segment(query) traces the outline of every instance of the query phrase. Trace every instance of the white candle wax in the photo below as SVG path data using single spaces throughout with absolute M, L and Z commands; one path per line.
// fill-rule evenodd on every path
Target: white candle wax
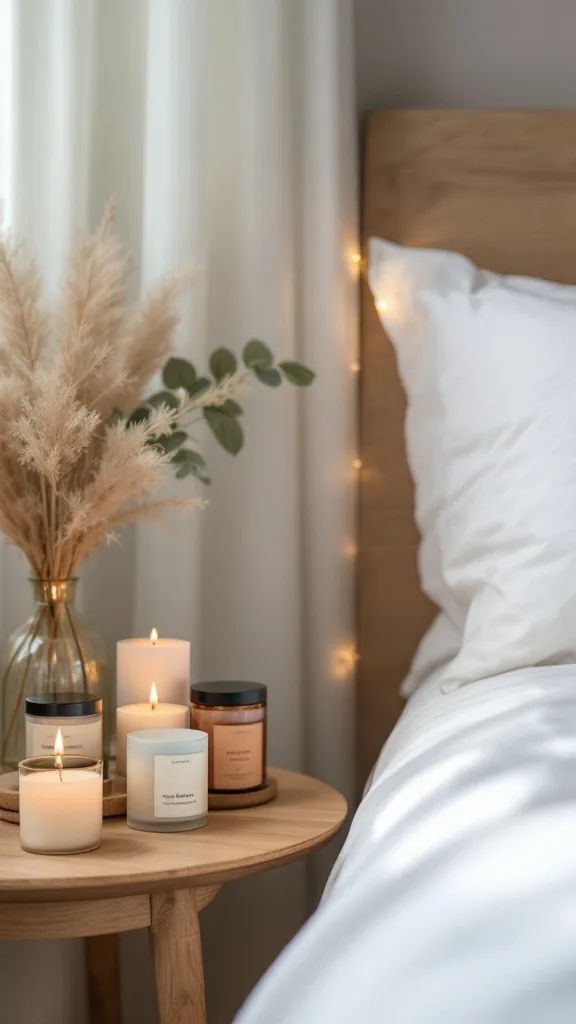
M 94 849 L 100 845 L 102 832 L 102 772 L 71 768 L 62 770 L 62 775 L 56 770 L 33 771 L 29 774 L 20 774 L 19 789 L 20 836 L 22 847 L 28 851 L 51 854 L 79 853 Z
M 126 776 L 126 759 L 127 737 L 128 733 L 141 730 L 156 729 L 168 730 L 173 729 L 186 729 L 189 724 L 189 706 L 167 703 L 159 703 L 154 705 L 149 702 L 122 706 L 117 708 L 117 737 L 116 770 L 118 775 Z
M 182 640 L 165 638 L 159 638 L 155 641 L 149 638 L 124 639 L 117 643 L 117 705 L 133 704 L 147 701 L 151 682 L 154 681 L 163 700 L 169 703 L 184 705 L 189 703 L 190 695 L 190 642 Z
M 133 732 L 128 736 L 127 751 L 127 823 L 131 828 L 160 832 L 182 831 L 201 827 L 207 823 L 208 793 L 207 733 L 196 730 L 171 729 Z

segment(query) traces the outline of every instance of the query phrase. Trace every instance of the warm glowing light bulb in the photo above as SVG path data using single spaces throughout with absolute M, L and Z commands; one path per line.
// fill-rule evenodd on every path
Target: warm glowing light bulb
M 157 644 L 158 638 L 158 633 L 157 628 L 153 627 L 150 634 L 150 639 L 153 645 Z
M 54 747 L 54 756 L 56 768 L 61 769 L 63 765 L 64 744 L 61 729 L 59 728 L 56 735 Z
M 361 368 L 361 366 L 359 362 L 353 362 L 350 367 L 351 371 L 354 373 L 359 373 Z
M 388 301 L 383 298 L 379 298 L 376 302 L 376 308 L 379 312 L 383 312 L 387 310 L 389 305 Z
M 356 458 L 355 460 L 354 458 L 352 465 L 354 470 L 360 470 L 362 467 L 362 460 L 358 458 Z
M 352 262 L 355 264 L 359 265 L 362 261 L 362 254 L 359 252 L 355 252 L 352 256 Z
M 338 678 L 344 678 L 352 672 L 356 663 L 359 659 L 354 645 L 347 645 L 336 650 L 333 657 L 333 673 Z
M 358 553 L 358 549 L 357 545 L 355 541 L 348 541 L 344 546 L 344 553 L 345 557 L 352 559 L 356 558 Z
M 155 683 L 152 683 L 150 694 L 150 706 L 153 711 L 159 703 L 159 699 L 157 689 Z

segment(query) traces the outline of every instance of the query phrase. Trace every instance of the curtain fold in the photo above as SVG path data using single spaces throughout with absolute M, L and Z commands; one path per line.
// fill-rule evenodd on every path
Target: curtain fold
M 193 679 L 249 678 L 269 684 L 270 762 L 313 772 L 352 795 L 354 633 L 353 602 L 355 481 L 352 463 L 355 454 L 356 266 L 356 125 L 353 82 L 352 0 L 29 0 L 0 0 L 0 185 L 7 220 L 35 246 L 50 292 L 55 294 L 75 228 L 95 223 L 108 196 L 116 197 L 118 230 L 134 258 L 129 281 L 132 295 L 175 266 L 190 263 L 197 268 L 196 283 L 184 306 L 177 350 L 201 367 L 214 347 L 225 345 L 239 353 L 249 338 L 266 340 L 279 359 L 301 358 L 318 372 L 311 390 L 252 388 L 244 418 L 246 448 L 235 460 L 203 438 L 214 478 L 207 509 L 165 531 L 142 525 L 124 536 L 121 548 L 103 549 L 84 567 L 81 588 L 82 610 L 106 638 L 113 670 L 116 638 L 158 630 L 192 639 Z M 214 972 L 212 953 L 225 958 L 229 985 L 212 987 L 212 1019 L 229 1021 L 242 996 L 308 912 L 326 867 L 307 872 L 304 865 L 232 888 L 207 911 L 205 929 L 209 981 Z M 17 553 L 3 546 L 0 577 L 0 633 L 3 640 L 29 609 L 27 574 Z M 77 1005 L 72 1011 L 62 983 L 46 1021 L 81 1022 Z M 154 1020 L 146 997 L 130 984 L 130 1019 Z M 250 916 L 250 948 L 226 918 L 231 913 Z M 168 486 L 185 494 L 188 483 Z

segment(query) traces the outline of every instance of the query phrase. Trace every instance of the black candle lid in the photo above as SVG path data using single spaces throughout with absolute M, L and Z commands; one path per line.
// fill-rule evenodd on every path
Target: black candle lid
M 25 711 L 28 715 L 40 717 L 78 717 L 88 715 L 98 714 L 102 712 L 103 700 L 101 696 L 88 693 L 67 692 L 59 693 L 44 693 L 32 695 L 25 698 Z
M 242 682 L 234 681 L 218 682 L 217 681 L 197 684 L 191 688 L 191 702 L 208 706 L 234 706 L 266 703 L 267 695 L 267 689 L 266 685 L 254 682 Z

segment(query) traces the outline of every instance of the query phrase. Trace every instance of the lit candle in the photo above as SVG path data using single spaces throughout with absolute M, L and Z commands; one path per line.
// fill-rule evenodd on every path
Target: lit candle
M 189 724 L 189 704 L 159 703 L 157 686 L 152 682 L 148 703 L 137 703 L 125 705 L 117 708 L 117 753 L 116 770 L 118 775 L 126 776 L 126 739 L 128 734 L 134 731 L 153 729 L 186 729 Z
M 61 733 L 59 729 L 54 746 L 54 757 L 35 757 L 22 761 L 19 766 L 19 796 L 20 838 L 22 847 L 29 852 L 49 854 L 65 854 L 87 852 L 100 846 L 102 833 L 102 761 L 87 757 L 65 756 Z
M 188 641 L 159 637 L 155 627 L 148 638 L 137 638 L 121 640 L 117 645 L 117 705 L 123 705 L 141 703 L 147 700 L 150 679 L 154 679 L 164 700 L 169 703 L 180 704 L 189 704 L 190 670 L 190 645 Z
M 208 736 L 204 731 L 185 729 L 134 731 L 128 736 L 127 823 L 129 827 L 145 831 L 166 832 L 183 831 L 201 827 L 207 823 L 208 798 L 208 767 L 207 758 Z

